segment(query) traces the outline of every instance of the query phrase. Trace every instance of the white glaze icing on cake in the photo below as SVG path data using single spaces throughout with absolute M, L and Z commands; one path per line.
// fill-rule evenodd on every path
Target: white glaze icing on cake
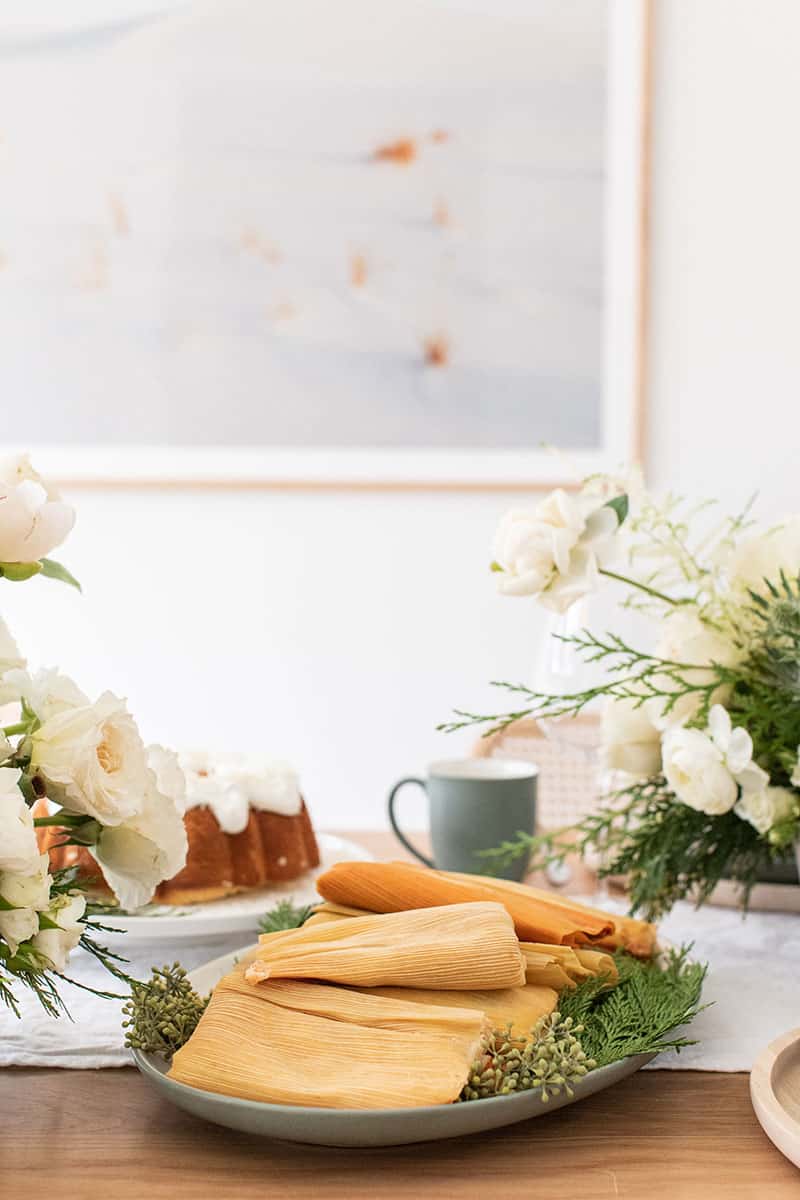
M 242 832 L 247 825 L 250 808 L 292 817 L 300 812 L 302 802 L 297 772 L 286 762 L 248 754 L 214 754 L 202 751 L 181 753 L 180 762 L 186 777 L 186 795 L 183 811 L 198 807 L 209 807 L 224 833 L 235 834 Z

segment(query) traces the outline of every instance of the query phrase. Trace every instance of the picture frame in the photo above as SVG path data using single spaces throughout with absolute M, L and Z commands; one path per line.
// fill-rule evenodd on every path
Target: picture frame
M 645 429 L 646 328 L 650 82 L 652 26 L 651 0 L 609 0 L 606 155 L 606 206 L 603 241 L 605 262 L 601 428 L 600 444 L 587 449 L 572 449 L 563 455 L 548 448 L 341 447 L 337 446 L 145 445 L 60 445 L 43 442 L 33 447 L 38 468 L 65 486 L 223 487 L 292 490 L 462 490 L 508 491 L 548 488 L 643 458 Z

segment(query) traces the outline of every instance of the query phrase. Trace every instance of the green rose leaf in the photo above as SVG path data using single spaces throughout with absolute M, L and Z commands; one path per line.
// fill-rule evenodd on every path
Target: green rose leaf
M 76 588 L 79 592 L 82 590 L 80 584 L 72 574 L 61 564 L 54 560 L 47 558 L 42 558 L 39 564 L 36 565 L 44 576 L 58 580 Z
M 622 494 L 607 501 L 606 506 L 612 509 L 615 513 L 617 517 L 619 526 L 625 521 L 629 511 L 629 500 L 627 494 Z
M 10 563 L 4 562 L 0 564 L 0 575 L 12 581 L 24 581 L 43 571 L 43 567 L 41 563 L 37 562 L 27 563 Z
M 490 566 L 490 570 L 495 573 L 503 573 L 504 569 L 497 561 L 493 561 Z

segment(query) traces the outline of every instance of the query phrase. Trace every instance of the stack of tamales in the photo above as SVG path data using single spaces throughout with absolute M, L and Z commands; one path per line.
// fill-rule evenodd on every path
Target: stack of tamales
M 603 949 L 625 944 L 643 955 L 655 940 L 643 922 L 626 922 L 523 887 L 477 877 L 449 875 L 399 864 L 345 863 L 333 867 L 317 883 L 324 902 L 302 928 L 262 935 L 258 946 L 217 986 L 192 1038 L 174 1056 L 169 1076 L 185 1084 L 224 1094 L 273 1103 L 348 1108 L 394 1108 L 447 1103 L 457 1100 L 489 1030 L 511 1026 L 515 1037 L 525 1038 L 540 1019 L 555 1010 L 559 991 L 601 974 L 610 987 L 618 977 L 613 957 Z

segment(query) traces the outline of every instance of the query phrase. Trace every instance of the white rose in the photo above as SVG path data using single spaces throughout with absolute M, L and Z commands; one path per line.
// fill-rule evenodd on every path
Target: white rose
M 657 774 L 661 768 L 661 740 L 660 731 L 651 719 L 644 705 L 637 707 L 634 700 L 610 700 L 605 705 L 602 717 L 602 739 L 605 764 L 611 769 L 619 770 L 638 777 L 647 777 Z
M 43 724 L 56 714 L 90 704 L 89 699 L 69 677 L 61 674 L 54 668 L 43 668 L 33 673 L 20 669 L 13 669 L 7 672 L 3 680 L 3 686 L 9 697 L 26 703 Z
M 92 852 L 121 906 L 127 909 L 139 908 L 150 900 L 157 885 L 164 880 L 171 878 L 185 866 L 188 844 L 180 807 L 185 787 L 184 777 L 173 755 L 159 747 L 149 747 L 148 756 L 155 769 L 148 771 L 149 781 L 140 811 L 123 824 L 103 829 Z
M 8 872 L 0 872 L 0 899 L 5 903 L 0 909 L 0 934 L 8 944 L 12 954 L 16 953 L 19 944 L 32 938 L 39 931 L 39 912 L 49 907 L 51 880 L 48 869 L 48 854 L 42 854 L 39 859 L 39 868 L 35 874 L 25 876 Z M 6 904 L 11 905 L 11 909 L 4 908 Z
M 593 507 L 597 501 L 580 496 L 574 498 L 558 488 L 531 511 L 513 509 L 502 520 L 494 540 L 494 562 L 498 568 L 498 590 L 509 595 L 535 595 L 547 608 L 563 613 L 576 601 L 596 588 L 599 567 L 608 557 L 618 525 L 617 513 L 607 506 Z
M 780 581 L 781 571 L 791 580 L 796 579 L 800 570 L 800 514 L 788 518 L 777 527 L 751 536 L 743 540 L 732 556 L 729 565 L 731 583 L 735 590 L 762 593 L 766 590 L 765 580 L 777 585 Z
M 18 785 L 22 773 L 15 768 L 0 767 L 0 871 L 29 875 L 35 874 L 38 870 L 40 857 L 31 810 L 26 803 Z
M 14 563 L 31 563 L 39 560 L 63 542 L 73 526 L 75 518 L 74 509 L 62 501 L 57 491 L 45 483 L 32 467 L 26 455 L 0 462 L 0 561 Z
M 662 746 L 664 774 L 671 789 L 681 802 L 698 811 L 720 816 L 734 807 L 738 793 L 737 784 L 725 763 L 723 754 L 702 730 L 678 728 L 668 731 L 664 736 Z
M 51 969 L 59 973 L 64 971 L 70 951 L 77 946 L 84 928 L 80 921 L 84 914 L 86 906 L 85 898 L 80 894 L 73 892 L 57 897 L 44 916 L 58 927 L 41 929 L 33 939 L 32 944 L 34 949 Z
M 731 640 L 702 621 L 696 610 L 688 606 L 677 609 L 663 620 L 655 653 L 658 658 L 685 664 L 696 664 L 700 668 L 706 668 L 713 663 L 728 667 L 735 665 L 741 656 L 741 651 Z M 697 712 L 702 701 L 701 695 L 690 693 L 679 698 L 668 713 L 664 713 L 664 701 L 657 697 L 647 702 L 652 718 L 663 727 L 690 720 Z M 679 672 L 688 683 L 701 685 L 711 681 L 709 670 L 698 669 Z M 722 685 L 712 694 L 712 702 L 724 705 L 730 692 L 728 685 Z M 665 690 L 675 690 L 675 683 L 665 676 L 655 676 L 653 683 L 662 683 Z
M 49 796 L 71 812 L 88 814 L 104 825 L 119 825 L 135 815 L 149 786 L 150 777 L 143 743 L 133 717 L 128 712 L 124 701 L 106 691 L 95 703 L 65 709 L 49 718 L 30 737 L 31 768 L 45 779 Z
M 743 791 L 757 790 L 768 783 L 768 775 L 752 761 L 752 741 L 744 728 L 733 729 L 727 710 L 716 704 L 710 711 L 708 733 L 697 729 L 673 728 L 665 733 L 662 740 L 663 771 L 668 784 L 679 800 L 698 811 L 714 815 L 724 814 L 734 807 L 741 787 Z
M 734 808 L 735 813 L 742 819 L 747 821 L 762 835 L 768 833 L 772 827 L 795 816 L 798 811 L 798 800 L 796 794 L 785 788 L 767 786 L 760 790 L 744 792 Z

